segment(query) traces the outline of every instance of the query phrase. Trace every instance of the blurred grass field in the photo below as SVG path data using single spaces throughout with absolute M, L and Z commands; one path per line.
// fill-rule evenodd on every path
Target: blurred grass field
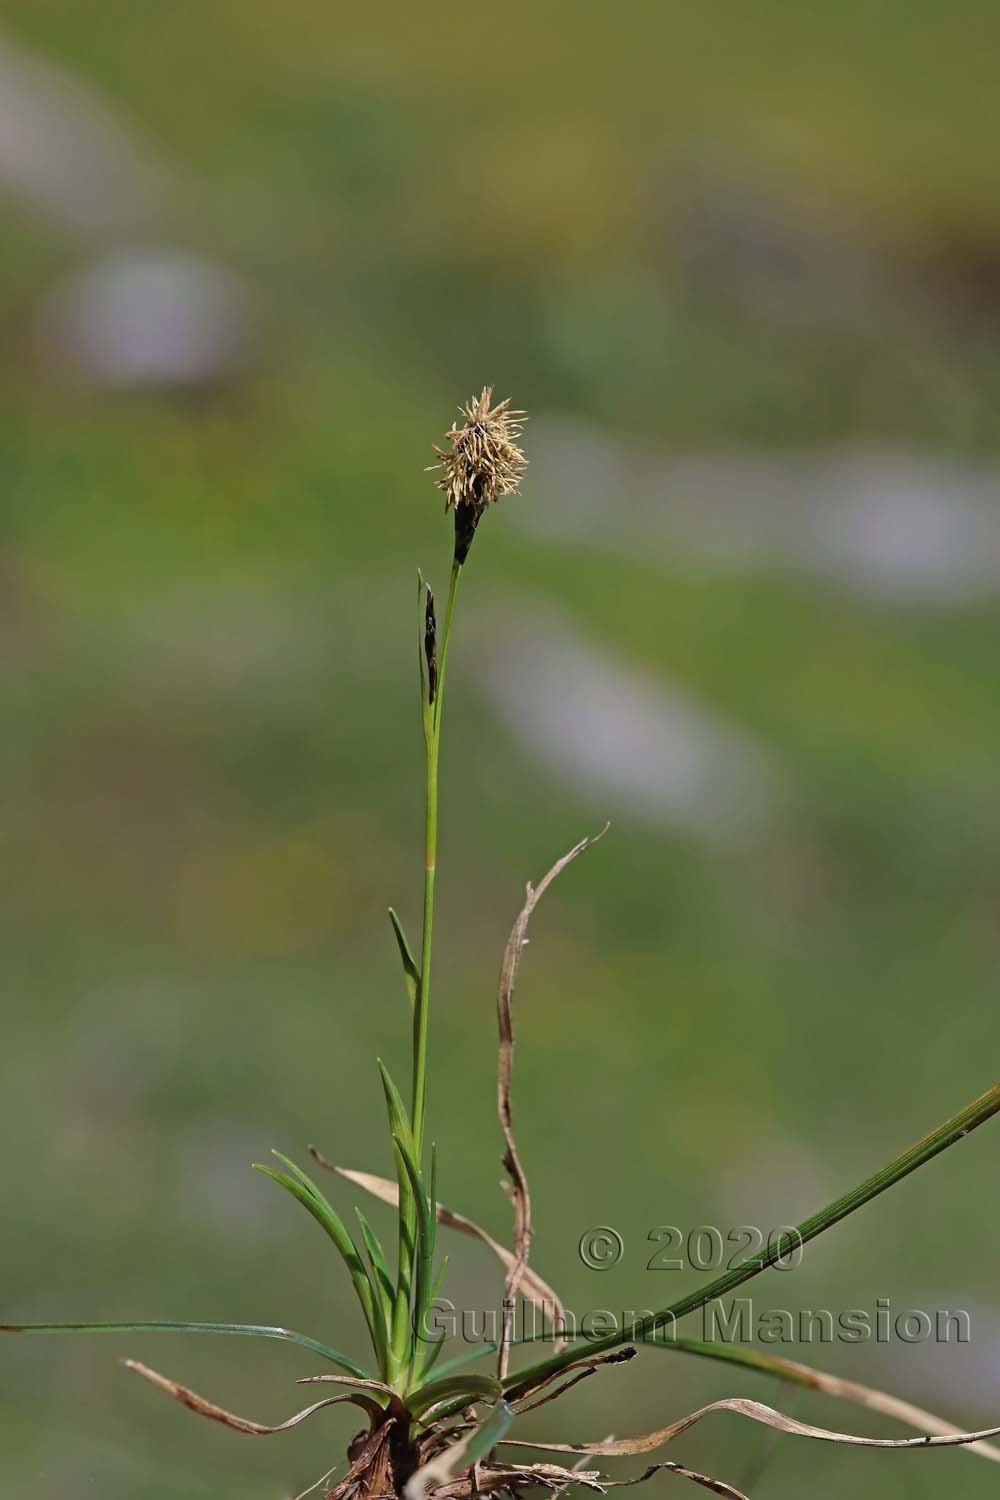
M 1000 210 L 995 181 L 997 9 L 984 3 L 634 5 L 340 10 L 303 0 L 178 5 L 9 0 L 9 35 L 97 88 L 186 183 L 165 234 L 234 268 L 253 292 L 257 345 L 241 379 L 196 396 L 100 390 L 40 361 L 31 319 L 50 287 L 92 251 L 12 197 L 0 257 L 0 440 L 6 971 L 0 1116 L 5 1152 L 0 1318 L 220 1318 L 286 1324 L 359 1352 L 362 1333 L 321 1238 L 247 1167 L 273 1145 L 301 1158 L 308 1140 L 355 1168 L 387 1167 L 375 1054 L 402 1068 L 405 1006 L 385 906 L 417 925 L 421 784 L 412 637 L 415 566 L 443 583 L 450 536 L 423 464 L 458 403 L 488 380 L 532 412 L 526 450 L 566 417 L 673 452 L 731 447 L 777 452 L 882 441 L 993 470 L 1000 380 Z M 578 1308 L 658 1305 L 689 1279 L 644 1271 L 651 1226 L 795 1222 L 995 1081 L 1000 868 L 1000 601 L 987 591 L 941 606 L 862 595 L 794 570 L 597 547 L 525 528 L 517 512 L 547 505 L 528 472 L 524 494 L 487 519 L 464 586 L 447 723 L 432 1096 L 443 1200 L 504 1233 L 509 1209 L 481 1165 L 500 1157 L 494 1114 L 493 982 L 524 880 L 610 816 L 613 832 L 545 898 L 520 982 L 516 1106 L 537 1209 L 536 1262 Z M 197 1423 L 126 1378 L 115 1359 L 130 1353 L 261 1421 L 290 1413 L 303 1361 L 284 1348 L 131 1338 L 0 1345 L 0 1495 L 38 1500 L 273 1500 L 298 1493 L 337 1458 L 351 1427 L 340 1414 L 264 1445 Z M 630 665 L 682 689 L 766 746 L 786 791 L 783 816 L 730 843 L 643 822 L 536 763 L 478 691 L 487 639 L 534 608 L 552 610 Z M 970 1425 L 997 1420 L 996 1141 L 988 1129 L 811 1249 L 798 1273 L 752 1288 L 761 1305 L 969 1307 L 975 1336 L 968 1348 L 813 1347 L 801 1357 L 901 1392 Z M 986 1495 L 991 1471 L 959 1454 L 849 1453 L 783 1440 L 754 1495 Z M 654 1358 L 582 1391 L 563 1437 L 640 1430 L 716 1395 L 777 1395 L 719 1370 Z M 736 180 L 784 223 L 776 280 L 750 278 L 698 215 Z M 757 1440 L 723 1421 L 692 1436 L 679 1457 L 737 1482 Z M 579 1264 L 578 1235 L 595 1223 L 619 1227 L 628 1253 L 603 1277 Z M 496 1293 L 493 1266 L 452 1246 L 455 1301 Z M 882 1426 L 812 1399 L 797 1414 L 871 1433 Z

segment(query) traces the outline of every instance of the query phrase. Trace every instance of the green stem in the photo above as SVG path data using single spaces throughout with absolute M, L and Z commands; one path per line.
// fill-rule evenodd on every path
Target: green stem
M 434 702 L 429 701 L 429 686 L 432 676 L 421 649 L 422 717 L 426 765 L 423 917 L 419 972 L 416 978 L 413 1015 L 412 1092 L 412 1116 L 413 1156 L 418 1169 L 422 1169 L 425 1119 L 428 1029 L 438 825 L 438 779 L 443 687 L 462 564 L 454 562 L 452 570 L 438 657 Z M 402 1174 L 400 1178 L 400 1233 L 399 1256 L 400 1272 L 391 1339 L 392 1377 L 412 1363 L 417 1351 L 410 1345 L 415 1336 L 411 1325 L 413 1312 L 416 1212 L 412 1189 Z
M 426 1071 L 431 964 L 437 848 L 439 741 L 431 710 L 426 716 L 429 722 L 426 737 L 426 779 L 424 847 L 424 888 L 420 970 L 413 1022 L 412 1124 L 416 1159 L 422 1164 L 423 1133 L 426 1103 Z
M 769 1248 L 664 1309 L 593 1342 L 587 1342 L 587 1358 L 633 1341 L 638 1341 L 728 1293 L 849 1215 L 958 1141 L 1000 1111 L 1000 1085 L 997 1085 L 868 1179 L 803 1222 L 797 1228 L 775 1240 Z M 582 1356 L 570 1343 L 566 1350 L 515 1374 L 505 1384 L 507 1399 L 516 1400 L 522 1386 L 531 1387 Z
M 426 1068 L 438 823 L 438 777 L 442 706 L 449 644 L 454 617 L 461 566 L 457 561 L 452 568 L 440 649 L 435 702 L 424 706 L 424 727 L 426 770 L 424 891 L 421 958 L 413 1027 L 413 1086 L 412 1123 L 416 1162 L 421 1166 L 426 1105 Z

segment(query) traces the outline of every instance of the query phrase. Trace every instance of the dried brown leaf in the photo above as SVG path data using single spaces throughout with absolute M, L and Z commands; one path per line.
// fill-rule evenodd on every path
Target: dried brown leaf
M 372 1419 L 373 1426 L 381 1421 L 387 1411 L 397 1420 L 404 1422 L 408 1421 L 408 1414 L 399 1394 L 380 1381 L 356 1379 L 325 1373 L 298 1378 L 297 1385 L 323 1383 L 348 1384 L 356 1388 L 355 1404 L 365 1407 Z M 385 1399 L 382 1403 L 363 1394 L 363 1390 L 370 1390 L 377 1393 Z
M 390 1471 L 390 1457 L 387 1443 L 395 1420 L 391 1418 L 369 1434 L 354 1457 L 347 1474 L 327 1494 L 326 1500 L 388 1500 L 395 1500 Z
M 629 1480 L 609 1482 L 607 1487 L 623 1487 L 642 1483 L 660 1472 L 670 1472 L 687 1479 L 702 1487 L 731 1500 L 748 1500 L 746 1494 L 725 1482 L 691 1469 L 679 1463 L 669 1461 L 651 1466 L 641 1475 Z
M 273 1426 L 259 1423 L 238 1416 L 207 1400 L 181 1384 L 168 1378 L 140 1362 L 128 1359 L 122 1361 L 123 1366 L 139 1375 L 148 1382 L 180 1402 L 195 1413 L 220 1423 L 230 1429 L 248 1435 L 272 1435 L 292 1429 L 321 1409 L 339 1403 L 367 1404 L 367 1399 L 352 1392 L 329 1397 L 306 1408 L 284 1422 Z
M 541 1396 L 525 1405 L 519 1404 L 515 1407 L 519 1415 L 532 1411 L 559 1398 L 576 1385 L 596 1373 L 597 1365 L 595 1364 L 579 1371 L 556 1388 Z
M 620 1457 L 652 1452 L 715 1412 L 732 1412 L 782 1432 L 835 1443 L 875 1448 L 898 1449 L 967 1445 L 1000 1435 L 1000 1426 L 973 1432 L 961 1432 L 903 1439 L 879 1439 L 844 1433 L 802 1422 L 761 1403 L 743 1398 L 730 1398 L 711 1403 L 659 1430 L 629 1439 L 579 1444 L 524 1442 L 514 1439 L 505 1439 L 505 1444 L 554 1451 Z
M 739 1365 L 762 1374 L 771 1374 L 783 1381 L 853 1403 L 888 1416 L 932 1435 L 957 1435 L 963 1430 L 957 1425 L 891 1394 L 855 1381 L 832 1375 L 796 1361 L 759 1351 L 730 1350 L 729 1346 L 677 1339 L 659 1346 L 664 1349 L 690 1353 Z M 968 1445 L 964 1451 L 1000 1463 L 1000 1448 L 982 1441 Z
M 478 1484 L 472 1493 L 484 1496 L 501 1492 L 516 1492 L 533 1487 L 541 1487 L 555 1497 L 573 1484 L 579 1484 L 603 1494 L 605 1487 L 598 1470 L 564 1469 L 554 1464 L 522 1465 L 508 1465 L 482 1464 L 477 1467 Z M 435 1489 L 432 1500 L 470 1500 L 470 1478 L 465 1476 Z
M 540 1463 L 532 1465 L 519 1465 L 484 1467 L 483 1476 L 484 1482 L 506 1487 L 511 1485 L 538 1484 L 557 1493 L 573 1485 L 579 1484 L 603 1494 L 605 1485 L 599 1470 L 590 1470 L 580 1467 L 569 1469 L 553 1464 Z
M 628 1362 L 636 1357 L 637 1351 L 634 1346 L 628 1346 L 603 1355 L 588 1356 L 583 1354 L 578 1360 L 563 1367 L 558 1371 L 541 1377 L 536 1382 L 526 1383 L 521 1387 L 515 1410 L 519 1413 L 529 1410 L 561 1395 L 579 1380 L 602 1366 Z M 564 1383 L 542 1401 L 535 1402 L 530 1406 L 520 1405 L 526 1398 L 544 1390 L 549 1384 L 575 1370 L 581 1372 Z
M 603 1495 L 609 1488 L 628 1487 L 643 1483 L 658 1473 L 667 1472 L 689 1480 L 730 1500 L 749 1500 L 744 1493 L 725 1482 L 691 1469 L 677 1462 L 666 1462 L 651 1466 L 641 1475 L 625 1480 L 608 1480 L 598 1469 L 588 1470 L 580 1467 L 566 1468 L 554 1464 L 516 1465 L 483 1465 L 479 1467 L 477 1493 L 483 1495 L 504 1491 L 516 1493 L 525 1488 L 540 1487 L 555 1497 L 578 1484 Z M 469 1500 L 469 1479 L 465 1477 L 434 1490 L 433 1500 Z

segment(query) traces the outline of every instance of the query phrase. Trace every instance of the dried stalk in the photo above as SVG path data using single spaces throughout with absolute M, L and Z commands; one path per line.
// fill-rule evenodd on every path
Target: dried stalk
M 276 1425 L 263 1424 L 235 1415 L 224 1408 L 207 1400 L 183 1385 L 167 1377 L 138 1361 L 127 1359 L 122 1361 L 123 1365 L 197 1414 L 217 1422 L 230 1429 L 247 1435 L 264 1436 L 273 1435 L 290 1430 L 323 1408 L 346 1402 L 362 1406 L 369 1411 L 375 1404 L 358 1392 L 349 1392 L 326 1398 L 300 1411 L 284 1422 Z
M 498 1115 L 505 1142 L 503 1164 L 510 1179 L 510 1194 L 514 1208 L 514 1263 L 509 1268 L 504 1287 L 502 1334 L 498 1354 L 498 1377 L 505 1379 L 509 1365 L 510 1346 L 517 1296 L 526 1270 L 532 1238 L 531 1200 L 526 1176 L 518 1153 L 513 1129 L 511 1096 L 514 1044 L 512 999 L 530 918 L 541 897 L 563 870 L 607 831 L 606 825 L 598 835 L 583 839 L 553 865 L 535 888 L 528 881 L 525 901 L 515 921 L 503 953 L 497 991 L 497 1011 L 499 1038 L 498 1059 Z
M 732 1412 L 782 1432 L 834 1443 L 876 1448 L 903 1449 L 969 1445 L 1000 1435 L 1000 1426 L 972 1432 L 962 1432 L 901 1439 L 879 1439 L 844 1433 L 799 1421 L 761 1403 L 743 1398 L 730 1398 L 711 1403 L 661 1429 L 629 1439 L 577 1444 L 526 1442 L 507 1440 L 508 1445 L 551 1451 L 618 1457 L 632 1456 L 652 1452 L 713 1413 Z

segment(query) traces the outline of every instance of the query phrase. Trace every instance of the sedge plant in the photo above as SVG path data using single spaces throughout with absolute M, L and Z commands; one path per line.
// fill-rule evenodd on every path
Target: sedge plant
M 212 1334 L 289 1341 L 324 1363 L 324 1372 L 307 1374 L 302 1383 L 327 1387 L 318 1399 L 275 1426 L 239 1417 L 137 1360 L 124 1360 L 125 1366 L 196 1413 L 243 1435 L 268 1436 L 288 1431 L 335 1404 L 351 1403 L 364 1413 L 364 1425 L 349 1444 L 340 1478 L 323 1477 L 328 1500 L 447 1500 L 584 1486 L 600 1490 L 637 1479 L 611 1479 L 597 1460 L 665 1452 L 638 1477 L 669 1473 L 715 1493 L 741 1500 L 742 1491 L 719 1478 L 693 1470 L 669 1453 L 677 1437 L 710 1414 L 729 1412 L 792 1435 L 851 1445 L 899 1449 L 951 1445 L 996 1463 L 1000 1426 L 969 1433 L 895 1396 L 750 1348 L 683 1337 L 677 1322 L 760 1274 L 933 1159 L 1000 1111 L 1000 1086 L 992 1088 L 870 1177 L 736 1267 L 659 1310 L 597 1339 L 568 1339 L 561 1298 L 528 1262 L 532 1236 L 531 1201 L 512 1118 L 513 993 L 531 915 L 550 883 L 595 840 L 585 838 L 554 864 L 538 885 L 529 885 L 501 960 L 496 1006 L 499 1037 L 498 1110 L 514 1224 L 510 1248 L 437 1200 L 435 1153 L 427 1138 L 427 1074 L 437 853 L 439 768 L 447 667 L 461 579 L 482 519 L 499 499 L 517 493 L 527 462 L 519 445 L 525 416 L 487 389 L 460 409 L 433 466 L 455 529 L 447 600 L 439 623 L 434 593 L 421 577 L 418 587 L 418 651 L 425 790 L 423 905 L 419 946 L 413 951 L 395 910 L 389 911 L 411 1013 L 411 1072 L 405 1092 L 379 1062 L 395 1171 L 393 1180 L 335 1164 L 310 1147 L 315 1165 L 396 1208 L 396 1244 L 389 1253 L 359 1206 L 350 1226 L 309 1173 L 281 1154 L 257 1168 L 302 1205 L 331 1241 L 357 1297 L 370 1339 L 370 1364 L 363 1366 L 324 1340 L 281 1327 L 227 1323 L 171 1322 L 1 1324 L 0 1332 Z M 674 1419 L 652 1434 L 589 1443 L 525 1442 L 513 1427 L 520 1413 L 555 1399 L 582 1379 L 648 1350 L 650 1359 L 672 1352 L 720 1361 L 742 1376 L 761 1373 L 869 1408 L 917 1430 L 920 1436 L 869 1438 L 807 1424 L 745 1395 L 729 1396 Z M 488 1245 L 505 1269 L 499 1337 L 443 1359 L 443 1337 L 429 1333 L 446 1263 L 438 1254 L 439 1227 L 471 1236 Z M 519 1368 L 510 1368 L 518 1298 L 542 1311 L 549 1325 L 540 1359 L 518 1350 Z

